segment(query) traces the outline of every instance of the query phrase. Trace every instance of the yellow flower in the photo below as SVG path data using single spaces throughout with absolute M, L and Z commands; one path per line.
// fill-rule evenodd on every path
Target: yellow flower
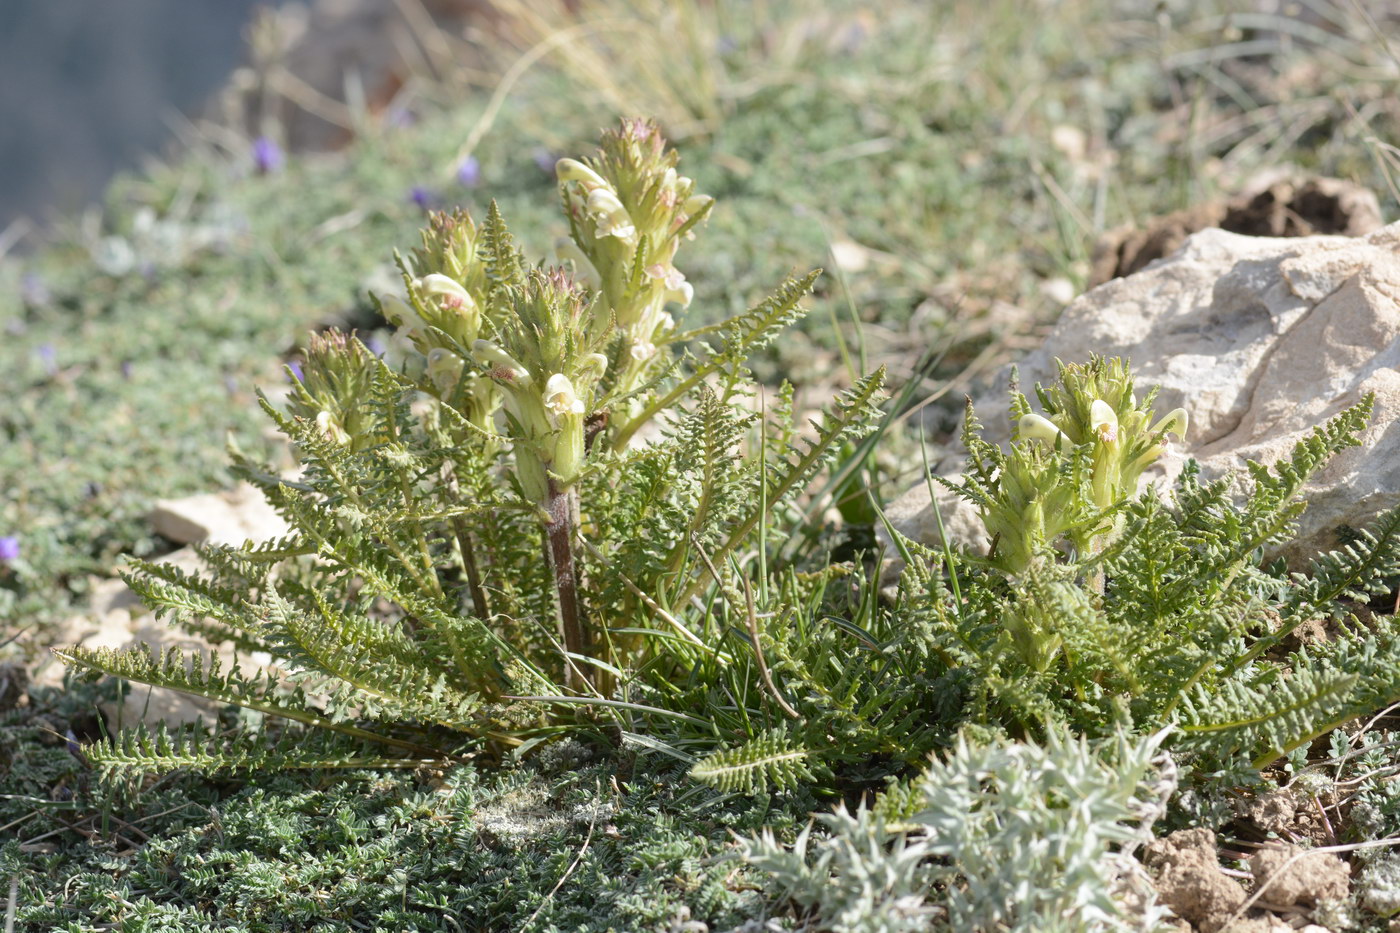
M 468 291 L 460 283 L 448 276 L 440 273 L 432 273 L 415 281 L 415 285 L 426 295 L 449 300 L 454 305 L 471 309 L 475 309 L 475 303 Z
M 1115 442 L 1118 438 L 1119 425 L 1116 413 L 1108 403 L 1100 399 L 1093 399 L 1090 409 L 1091 426 L 1093 433 L 1103 442 L 1107 444 Z
M 530 379 L 529 372 L 518 362 L 493 342 L 483 339 L 477 339 L 472 345 L 472 356 L 475 361 L 488 369 L 488 373 L 492 379 L 515 386 L 528 386 Z
M 1161 432 L 1174 434 L 1180 439 L 1184 440 L 1188 425 L 1188 416 L 1184 408 L 1178 408 L 1158 420 L 1149 431 L 1150 436 L 1154 436 Z
M 582 401 L 576 394 L 571 380 L 563 373 L 557 373 L 549 377 L 546 383 L 544 397 L 545 407 L 557 417 L 570 414 L 582 415 L 585 409 Z
M 610 188 L 597 188 L 588 194 L 587 207 L 596 224 L 595 237 L 615 236 L 624 240 L 635 238 L 637 233 L 636 228 L 622 203 Z
M 577 160 L 570 158 L 559 159 L 556 165 L 556 177 L 560 183 L 575 181 L 583 183 L 587 187 L 605 187 L 608 183 L 592 169 Z

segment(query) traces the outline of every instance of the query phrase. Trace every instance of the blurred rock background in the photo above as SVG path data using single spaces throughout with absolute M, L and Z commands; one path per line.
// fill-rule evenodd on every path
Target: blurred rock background
M 192 135 L 213 134 L 224 148 L 241 149 L 247 140 L 264 136 L 291 152 L 337 149 L 353 138 L 357 120 L 368 112 L 408 121 L 412 112 L 395 113 L 392 106 L 413 75 L 432 81 L 461 78 L 464 64 L 445 44 L 440 27 L 458 35 L 493 24 L 483 0 L 138 0 L 3 0 L 0 4 L 0 232 L 20 217 L 43 223 L 73 213 L 97 198 L 115 172 L 134 167 L 148 154 L 165 154 Z
M 40 220 L 79 209 L 97 197 L 114 171 L 138 165 L 144 154 L 159 151 L 172 136 L 172 118 L 195 110 L 226 81 L 231 71 L 245 58 L 244 30 L 258 0 L 5 0 L 0 3 L 0 229 L 24 215 Z

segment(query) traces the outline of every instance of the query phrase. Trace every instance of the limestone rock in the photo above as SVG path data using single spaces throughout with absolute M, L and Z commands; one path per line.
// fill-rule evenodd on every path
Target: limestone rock
M 985 554 L 988 544 L 977 510 L 957 494 L 942 484 L 936 482 L 932 484 L 932 500 L 937 506 L 937 515 L 930 503 L 930 484 L 924 483 L 886 505 L 885 514 L 891 525 L 912 540 L 935 546 L 941 541 L 938 521 L 940 517 L 949 540 L 979 554 Z M 877 534 L 888 555 L 892 552 L 885 528 L 879 524 Z M 954 484 L 961 481 L 961 473 L 950 473 L 943 477 Z
M 1371 391 L 1376 395 L 1375 413 L 1359 447 L 1342 452 L 1304 488 L 1309 507 L 1300 519 L 1298 539 L 1280 552 L 1296 566 L 1337 544 L 1337 525 L 1360 526 L 1400 500 L 1400 224 L 1391 224 L 1361 239 L 1327 236 L 1281 239 L 1246 237 L 1213 228 L 1191 236 L 1177 253 L 1131 276 L 1106 283 L 1074 301 L 1041 346 L 1018 365 L 1023 389 L 1053 380 L 1056 359 L 1080 363 L 1095 353 L 1130 358 L 1140 389 L 1159 384 L 1158 412 L 1185 407 L 1192 423 L 1181 456 L 1164 458 L 1150 478 L 1164 486 L 1176 477 L 1187 455 L 1198 460 L 1207 479 L 1243 471 L 1246 458 L 1270 464 L 1287 455 L 1297 440 Z M 938 540 L 925 484 L 918 485 L 888 509 L 902 533 L 931 545 Z M 990 441 L 1003 442 L 1010 437 L 1006 412 L 1009 372 L 976 402 Z M 972 547 L 984 547 L 972 507 L 949 496 L 942 516 L 951 536 Z
M 175 499 L 159 500 L 148 518 L 157 533 L 179 544 L 189 544 L 197 542 L 238 545 L 250 540 L 257 543 L 284 536 L 288 533 L 288 526 L 256 488 L 247 483 L 241 483 L 232 489 Z

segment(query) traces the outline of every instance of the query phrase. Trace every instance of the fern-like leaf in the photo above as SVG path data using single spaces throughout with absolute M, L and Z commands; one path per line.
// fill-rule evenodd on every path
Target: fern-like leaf
M 880 415 L 877 407 L 886 371 L 882 368 L 860 379 L 848 390 L 842 393 L 819 421 L 812 422 L 818 435 L 797 450 L 795 459 L 785 464 L 770 464 L 770 475 L 764 478 L 767 487 L 738 522 L 711 557 L 716 566 L 749 537 L 772 508 L 802 490 L 844 443 L 854 440 L 874 429 Z M 702 573 L 696 577 L 676 604 L 684 604 L 702 588 L 707 577 Z
M 1344 598 L 1366 603 L 1370 598 L 1389 592 L 1388 579 L 1400 575 L 1400 505 L 1378 516 L 1367 528 L 1357 531 L 1355 541 L 1315 559 L 1308 575 L 1295 575 L 1296 588 L 1290 596 L 1286 611 L 1288 616 L 1304 620 L 1319 614 L 1332 614 L 1335 602 Z
M 312 706 L 300 689 L 279 692 L 278 680 L 264 670 L 246 678 L 237 667 L 225 672 L 217 657 L 171 648 L 158 652 L 145 644 L 121 650 L 77 647 L 55 650 L 55 655 L 70 666 L 189 694 L 344 734 L 359 739 L 431 754 L 434 750 L 390 736 L 386 736 L 334 719 Z
M 756 794 L 771 785 L 781 788 L 789 788 L 803 780 L 811 780 L 815 777 L 810 763 L 811 751 L 793 740 L 784 729 L 773 729 L 760 734 L 742 745 L 713 752 L 697 762 L 690 771 L 691 777 L 725 792 Z
M 214 733 L 198 722 L 169 731 L 163 724 L 153 731 L 142 724 L 83 747 L 84 757 L 96 767 L 109 771 L 127 769 L 158 774 L 187 767 L 209 772 L 229 771 L 243 773 L 289 770 L 361 768 L 407 768 L 440 763 L 440 759 L 388 758 L 370 746 L 325 733 L 288 732 L 277 738 L 269 737 L 264 729 L 224 736 Z

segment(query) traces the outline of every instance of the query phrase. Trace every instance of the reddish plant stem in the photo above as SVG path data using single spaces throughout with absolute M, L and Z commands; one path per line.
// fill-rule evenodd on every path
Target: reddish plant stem
M 566 651 L 578 655 L 587 655 L 588 644 L 582 620 L 578 594 L 578 584 L 573 550 L 574 518 L 577 508 L 577 493 L 572 489 L 561 489 L 552 478 L 549 482 L 549 495 L 544 507 L 549 519 L 545 526 L 546 545 L 556 590 L 558 620 Z M 565 659 L 565 685 L 576 689 L 583 686 L 579 680 L 587 677 L 572 660 Z

